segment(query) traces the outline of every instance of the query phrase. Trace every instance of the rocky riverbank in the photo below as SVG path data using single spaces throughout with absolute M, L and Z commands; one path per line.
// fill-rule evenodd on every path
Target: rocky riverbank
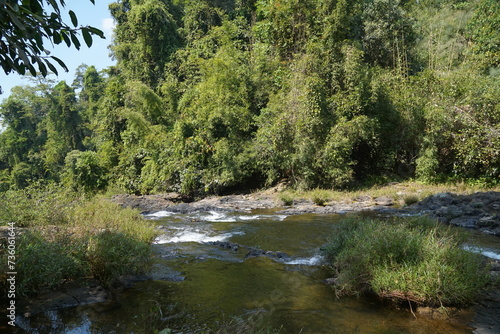
M 386 216 L 393 215 L 426 215 L 444 223 L 477 230 L 490 235 L 500 236 L 500 192 L 479 192 L 472 194 L 437 193 L 406 207 L 401 200 L 391 196 L 380 196 L 360 195 L 352 198 L 326 202 L 321 206 L 306 198 L 295 198 L 292 205 L 286 206 L 280 199 L 280 192 L 269 191 L 250 194 L 208 197 L 195 202 L 185 202 L 185 198 L 175 193 L 139 196 L 131 195 L 116 195 L 111 199 L 122 206 L 135 208 L 144 213 L 163 211 L 182 213 L 205 212 L 209 211 L 222 212 L 249 212 L 253 210 L 271 210 L 275 213 L 287 215 L 306 214 L 340 214 L 360 212 L 370 212 Z M 82 286 L 64 285 L 60 292 L 52 291 L 25 306 L 24 313 L 28 316 L 44 311 L 95 303 L 114 303 L 112 295 L 124 288 L 132 285 L 137 278 L 124 278 L 116 281 L 111 290 L 106 290 L 96 281 L 90 280 Z M 471 325 L 475 328 L 474 333 L 479 334 L 500 333 L 500 289 L 494 289 L 486 293 L 475 307 L 476 317 Z M 243 248 L 248 257 L 264 256 L 287 262 L 288 255 L 280 252 L 272 252 L 227 242 L 211 242 L 213 246 L 231 250 Z M 490 260 L 492 265 L 492 276 L 500 276 L 500 261 Z
M 369 195 L 363 195 L 348 199 L 336 201 L 329 201 L 321 206 L 317 205 L 311 200 L 298 198 L 293 200 L 293 205 L 285 206 L 276 192 L 267 192 L 242 195 L 236 195 L 212 197 L 189 203 L 182 202 L 182 197 L 177 194 L 151 195 L 142 196 L 126 195 L 113 196 L 113 200 L 121 205 L 136 208 L 144 212 L 158 211 L 162 210 L 166 211 L 182 213 L 209 211 L 248 211 L 260 209 L 274 209 L 278 214 L 292 215 L 309 213 L 318 214 L 340 214 L 360 212 L 371 212 L 386 215 L 400 215 L 404 216 L 421 215 L 426 215 L 443 223 L 470 229 L 474 229 L 486 234 L 500 236 L 500 192 L 489 191 L 470 194 L 438 193 L 427 197 L 411 205 L 406 205 L 390 196 L 383 196 L 373 197 Z M 487 334 L 500 333 L 500 291 L 498 287 L 485 293 L 478 304 L 474 308 L 475 316 L 471 325 L 474 329 L 474 334 Z M 498 260 L 489 259 L 492 266 L 492 277 L 500 277 L 500 264 Z M 217 246 L 226 247 L 225 243 Z
M 476 229 L 484 233 L 500 236 L 500 192 L 489 191 L 464 195 L 448 193 L 438 193 L 409 206 L 403 206 L 392 197 L 386 196 L 372 197 L 368 195 L 359 196 L 351 199 L 338 201 L 330 201 L 321 206 L 315 204 L 312 200 L 296 198 L 291 206 L 284 206 L 277 193 L 260 193 L 211 197 L 188 203 L 183 202 L 181 196 L 174 193 L 138 196 L 132 195 L 117 195 L 112 198 L 115 202 L 127 207 L 137 208 L 143 212 L 164 211 L 183 213 L 210 211 L 249 211 L 259 209 L 274 209 L 280 214 L 291 215 L 308 213 L 321 214 L 339 214 L 359 212 L 371 212 L 394 215 L 419 215 L 423 214 L 444 223 L 466 228 Z

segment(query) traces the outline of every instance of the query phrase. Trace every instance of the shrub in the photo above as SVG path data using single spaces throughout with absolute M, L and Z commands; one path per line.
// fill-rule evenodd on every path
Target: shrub
M 453 305 L 458 306 L 470 304 L 489 280 L 488 269 L 478 255 L 464 250 L 459 246 L 463 240 L 460 235 L 425 218 L 418 218 L 409 220 L 397 219 L 393 221 L 380 221 L 367 219 L 347 220 L 342 223 L 333 239 L 324 249 L 330 259 L 336 272 L 336 290 L 338 294 L 353 294 L 374 293 L 382 297 L 394 300 L 407 300 L 422 304 L 433 306 Z
M 78 251 L 79 243 L 71 240 L 62 234 L 52 236 L 53 241 L 48 239 L 42 232 L 26 232 L 20 236 L 17 246 L 18 252 L 17 270 L 19 274 L 19 282 L 16 290 L 22 295 L 27 295 L 35 293 L 39 291 L 43 288 L 56 288 L 65 280 L 86 276 L 88 273 L 87 268 L 83 263 L 83 254 Z
M 316 205 L 323 206 L 329 201 L 330 201 L 331 197 L 330 193 L 328 190 L 316 189 L 310 193 L 310 197 L 311 199 Z
M 64 179 L 67 186 L 76 190 L 81 189 L 84 191 L 90 192 L 104 189 L 107 185 L 107 181 L 105 175 L 107 171 L 102 167 L 97 153 L 92 151 L 87 151 L 83 152 L 76 150 L 67 153 L 65 160 L 65 168 Z
M 293 200 L 294 202 L 293 196 L 291 193 L 287 192 L 282 192 L 284 193 L 280 193 L 279 198 L 283 203 L 283 205 L 288 206 L 294 205 L 293 204 Z
M 0 211 L 0 220 L 6 222 L 14 222 L 18 228 L 25 226 L 30 227 L 19 235 L 17 247 L 18 256 L 16 266 L 19 278 L 17 289 L 19 295 L 31 295 L 36 294 L 47 288 L 56 288 L 66 280 L 75 280 L 92 274 L 106 285 L 113 278 L 120 275 L 142 273 L 148 268 L 150 261 L 150 243 L 156 234 L 152 223 L 142 218 L 138 211 L 123 208 L 103 197 L 95 197 L 91 199 L 78 198 L 74 193 L 68 193 L 57 187 L 50 186 L 38 188 L 32 187 L 18 191 L 9 191 L 0 195 L 5 204 Z M 0 246 L 0 259 L 6 260 L 5 244 Z M 0 285 L 0 289 L 5 286 L 5 278 Z M 2 280 L 5 275 L 0 274 Z M 4 265 L 8 262 L 3 260 Z
M 67 223 L 67 219 L 66 210 L 72 203 L 78 200 L 78 195 L 67 191 L 62 187 L 51 183 L 47 184 L 37 183 L 20 190 L 10 190 L 0 193 L 0 201 L 2 204 L 0 211 L 0 223 L 14 222 L 17 227 L 29 227 L 51 225 L 63 225 Z
M 90 200 L 75 207 L 69 214 L 69 219 L 71 223 L 73 231 L 82 236 L 93 236 L 105 230 L 120 233 L 144 243 L 149 244 L 155 238 L 156 234 L 152 223 L 142 218 L 139 211 L 129 208 L 122 208 L 117 204 L 112 202 L 106 198 L 101 196 L 96 196 Z
M 418 203 L 419 201 L 420 200 L 418 195 L 408 195 L 404 197 L 404 201 L 405 205 L 409 206 L 410 205 Z
M 104 231 L 91 237 L 88 242 L 87 257 L 90 267 L 91 273 L 103 283 L 109 283 L 112 278 L 127 274 L 137 274 L 144 273 L 148 268 L 150 264 L 150 246 L 124 233 L 108 231 Z

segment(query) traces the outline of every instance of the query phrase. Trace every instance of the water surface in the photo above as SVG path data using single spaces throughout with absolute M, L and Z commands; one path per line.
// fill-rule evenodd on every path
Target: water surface
M 134 288 L 123 291 L 112 302 L 45 313 L 23 321 L 21 325 L 30 333 L 154 333 L 169 327 L 175 333 L 251 333 L 279 330 L 283 333 L 423 333 L 473 333 L 466 324 L 470 319 L 470 313 L 456 321 L 433 320 L 423 316 L 414 317 L 408 310 L 394 310 L 373 299 L 347 297 L 337 298 L 333 290 L 322 281 L 331 276 L 330 269 L 319 249 L 334 233 L 336 224 L 346 216 L 339 215 L 303 215 L 287 216 L 275 214 L 271 211 L 257 211 L 249 213 L 204 212 L 184 215 L 164 211 L 150 214 L 146 218 L 155 220 L 161 227 L 162 233 L 153 246 L 156 257 L 152 275 L 154 280 L 138 283 Z M 282 257 L 246 257 L 250 248 L 287 253 Z M 223 240 L 241 246 L 237 249 L 223 248 L 210 243 Z

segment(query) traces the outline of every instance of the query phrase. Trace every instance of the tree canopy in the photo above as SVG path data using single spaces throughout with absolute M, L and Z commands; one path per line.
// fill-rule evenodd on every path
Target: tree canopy
M 118 64 L 100 72 L 90 65 L 79 67 L 74 84 L 41 82 L 37 86 L 18 88 L 0 107 L 6 128 L 0 135 L 0 189 L 21 188 L 35 180 L 50 179 L 84 191 L 100 190 L 109 185 L 137 194 L 175 190 L 190 196 L 217 193 L 244 188 L 269 186 L 285 179 L 298 188 L 342 188 L 383 181 L 416 178 L 426 182 L 454 179 L 495 184 L 500 178 L 500 81 L 497 3 L 493 0 L 328 0 L 310 1 L 288 0 L 119 0 L 109 6 L 117 25 L 111 50 Z M 78 47 L 76 32 L 80 29 L 87 43 L 94 29 L 61 27 L 56 18 L 51 28 L 42 31 L 55 43 L 62 42 Z M 21 30 L 11 18 L 12 35 Z M 13 63 L 28 69 L 22 59 Z M 3 8 L 14 2 L 2 1 Z

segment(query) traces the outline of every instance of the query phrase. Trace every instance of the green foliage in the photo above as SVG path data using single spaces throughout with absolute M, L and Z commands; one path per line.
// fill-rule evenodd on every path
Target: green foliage
M 106 170 L 101 165 L 97 153 L 92 151 L 87 151 L 83 152 L 75 150 L 68 153 L 65 159 L 65 171 L 63 177 L 65 184 L 74 190 L 81 189 L 84 191 L 93 191 L 101 189 L 104 189 L 107 184 L 106 179 Z
M 481 0 L 477 2 L 474 14 L 468 23 L 468 35 L 472 42 L 474 43 L 472 49 L 473 52 L 480 55 L 486 59 L 486 67 L 496 67 L 500 66 L 500 37 L 498 32 L 500 29 L 500 5 L 498 1 L 492 0 Z
M 498 65 L 495 59 L 498 16 L 495 11 L 497 2 L 491 0 L 471 1 L 327 0 L 316 1 L 232 0 L 120 0 L 109 6 L 117 25 L 112 50 L 118 64 L 100 73 L 92 66 L 80 66 L 72 87 L 42 80 L 34 87 L 17 87 L 0 108 L 5 129 L 0 134 L 0 189 L 22 188 L 39 179 L 48 179 L 88 191 L 100 190 L 110 184 L 131 193 L 142 194 L 154 192 L 177 191 L 193 196 L 271 185 L 285 178 L 298 189 L 343 188 L 362 184 L 369 180 L 403 179 L 416 177 L 427 183 L 450 178 L 491 183 L 498 179 L 500 160 Z
M 315 189 L 309 193 L 309 195 L 311 199 L 316 205 L 323 206 L 329 201 L 331 200 L 329 191 L 320 189 Z
M 136 210 L 124 209 L 104 197 L 82 198 L 64 188 L 50 185 L 37 187 L 31 186 L 22 190 L 0 193 L 2 204 L 0 212 L 1 223 L 13 222 L 21 233 L 17 245 L 17 268 L 19 279 L 16 291 L 21 295 L 37 294 L 47 288 L 58 288 L 64 281 L 73 280 L 92 275 L 107 284 L 120 275 L 144 273 L 150 266 L 150 244 L 156 235 L 156 231 L 150 222 L 142 218 Z M 4 254 L 5 246 L 0 248 L 0 259 Z
M 291 193 L 287 192 L 282 192 L 281 194 L 280 192 L 279 198 L 283 203 L 283 205 L 288 206 L 289 206 L 293 205 L 294 199 L 293 195 Z
M 118 2 L 110 4 L 110 12 L 118 23 L 115 32 L 114 44 L 112 50 L 125 76 L 129 79 L 142 81 L 151 87 L 157 87 L 164 73 L 165 65 L 179 44 L 179 40 L 176 23 L 171 13 L 167 2 L 159 0 L 134 1 L 132 6 L 128 1 Z
M 408 66 L 409 51 L 415 38 L 413 34 L 412 23 L 409 17 L 405 12 L 401 5 L 399 0 L 376 0 L 368 2 L 363 14 L 364 31 L 363 40 L 363 45 L 365 54 L 369 61 L 375 64 L 383 66 L 388 66 L 405 70 Z
M 18 292 L 22 295 L 32 295 L 44 288 L 57 288 L 66 280 L 80 277 L 87 276 L 89 272 L 84 260 L 84 255 L 79 248 L 79 244 L 68 237 L 61 234 L 49 236 L 45 236 L 41 233 L 33 232 L 27 232 L 22 234 L 16 247 L 18 251 L 17 256 L 18 260 L 16 264 L 16 268 L 19 274 L 19 282 L 17 286 Z
M 94 35 L 104 38 L 103 32 L 92 26 L 79 26 L 76 14 L 72 11 L 68 11 L 71 21 L 71 26 L 62 21 L 62 10 L 65 6 L 65 0 L 40 1 L 42 0 L 32 1 L 7 0 L 0 3 L 0 35 L 2 46 L 0 53 L 0 64 L 6 74 L 14 71 L 24 75 L 27 69 L 33 76 L 37 76 L 35 64 L 42 76 L 46 76 L 49 70 L 57 74 L 57 69 L 53 64 L 53 60 L 67 71 L 66 65 L 58 57 L 45 55 L 44 42 L 49 41 L 54 44 L 60 44 L 64 42 L 69 47 L 73 45 L 77 50 L 82 45 L 77 34 L 81 33 L 88 48 L 92 45 Z M 93 4 L 96 0 L 90 0 Z
M 80 235 L 94 235 L 104 230 L 121 233 L 133 239 L 147 244 L 151 243 L 156 235 L 153 224 L 143 218 L 137 210 L 126 208 L 122 208 L 117 204 L 101 196 L 97 196 L 76 206 L 68 213 L 68 219 L 71 224 L 73 229 Z
M 78 199 L 77 195 L 68 191 L 62 186 L 51 183 L 46 184 L 40 183 L 35 183 L 21 190 L 10 190 L 0 193 L 0 200 L 2 204 L 0 208 L 0 223 L 14 222 L 18 227 L 30 227 L 52 225 L 65 225 L 67 221 L 66 211 L 68 206 L 74 201 Z
M 90 271 L 94 277 L 98 278 L 101 282 L 109 284 L 111 279 L 118 277 L 125 274 L 142 274 L 149 268 L 151 252 L 149 244 L 144 243 L 130 236 L 117 232 L 109 231 L 105 231 L 92 236 L 88 241 L 88 246 L 86 254 Z
M 331 258 L 336 274 L 336 289 L 339 294 L 359 294 L 372 292 L 382 297 L 397 300 L 407 300 L 431 306 L 467 305 L 473 302 L 481 290 L 489 281 L 488 269 L 477 254 L 463 250 L 460 246 L 464 239 L 454 231 L 438 225 L 425 218 L 416 218 L 409 220 L 382 221 L 362 219 L 353 219 L 342 222 L 332 241 L 325 248 L 326 254 Z

